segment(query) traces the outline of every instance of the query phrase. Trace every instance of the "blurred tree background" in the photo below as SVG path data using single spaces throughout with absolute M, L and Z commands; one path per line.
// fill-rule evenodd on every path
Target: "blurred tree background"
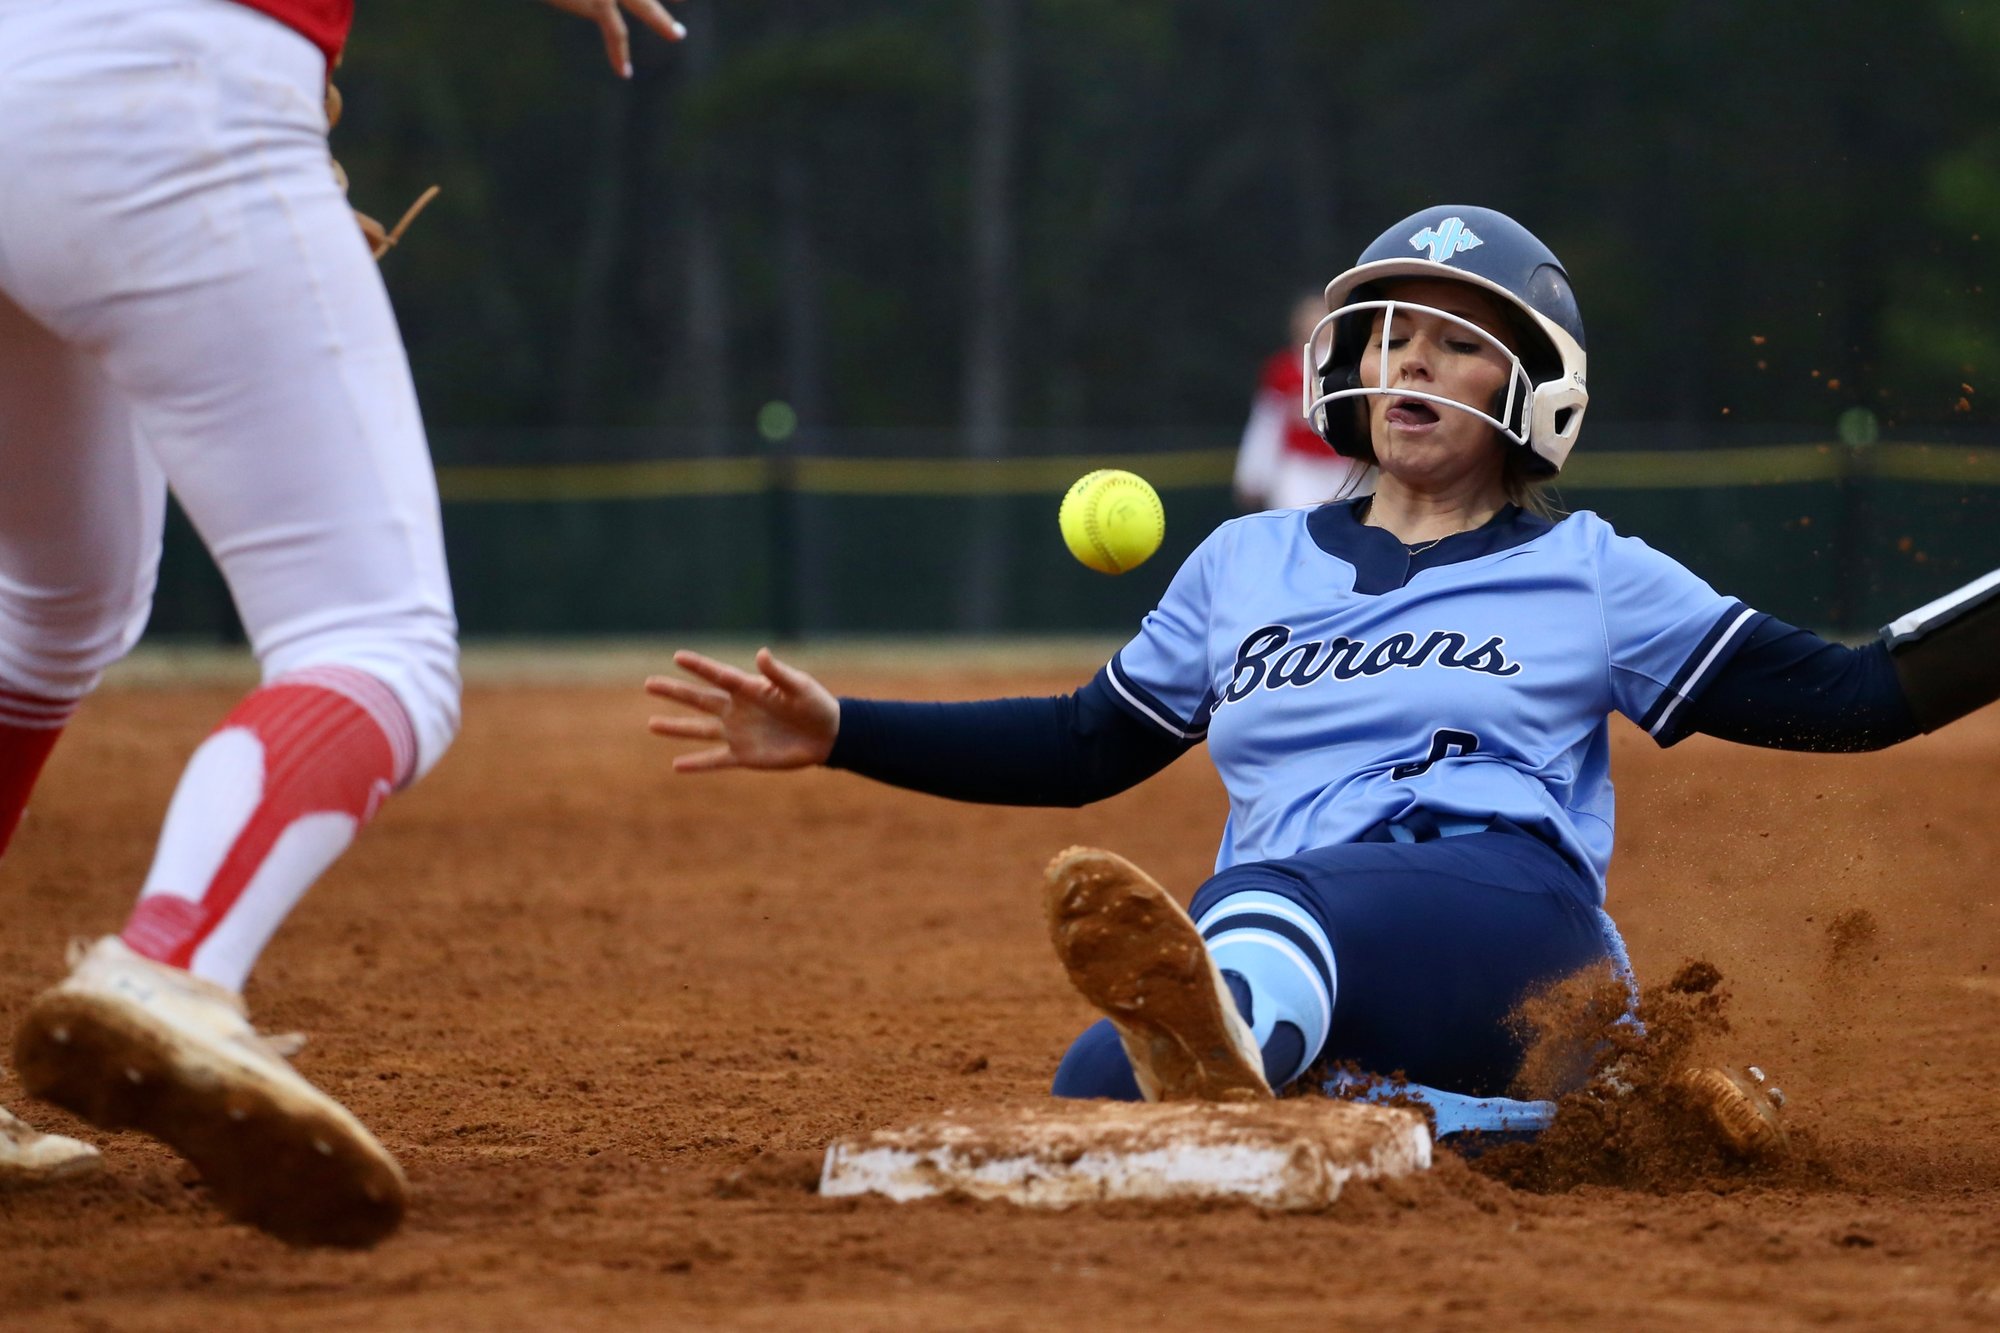
M 362 208 L 388 215 L 434 180 L 444 196 L 385 264 L 433 435 L 462 616 L 469 633 L 1124 629 L 1152 603 L 1177 560 L 1231 511 L 1226 472 L 1260 361 L 1279 344 L 1294 297 L 1331 279 L 1382 229 L 1425 204 L 1464 201 L 1501 208 L 1542 236 L 1569 266 L 1590 332 L 1592 406 L 1562 497 L 1643 535 L 1737 595 L 1801 623 L 1861 631 L 2000 562 L 2000 453 L 1991 442 L 1999 368 L 2000 8 L 1986 0 L 1544 3 L 1444 0 L 1402 11 L 1317 0 L 690 0 L 684 45 L 635 36 L 636 80 L 611 78 L 592 27 L 533 3 L 364 0 L 341 79 L 349 110 L 334 139 Z M 1106 581 L 1071 564 L 1053 535 L 1054 500 L 1072 473 L 1102 460 L 1137 467 L 1168 491 L 1168 547 L 1139 574 Z M 200 630 L 228 617 L 212 575 L 190 582 L 184 530 L 171 553 L 156 626 Z
M 1234 422 L 1295 291 L 1327 281 L 1387 224 L 1429 202 L 1469 200 L 1509 211 L 1548 241 L 1572 270 L 1591 333 L 1594 418 L 1704 425 L 1720 418 L 1828 428 L 1842 407 L 1864 403 L 1896 427 L 1992 420 L 1972 385 L 1999 354 L 1991 284 L 2000 194 L 2000 8 L 1915 0 L 1894 12 L 1855 0 L 1506 5 L 1444 0 L 1401 15 L 1322 0 L 848 0 L 696 0 L 679 10 L 694 34 L 679 48 L 640 37 L 635 82 L 608 79 L 591 29 L 538 7 L 444 0 L 364 4 L 342 78 L 351 108 L 335 145 L 376 212 L 437 179 L 445 195 L 388 270 L 431 420 L 438 426 L 706 426 L 723 449 L 770 399 L 790 401 L 808 427 L 1124 427 Z

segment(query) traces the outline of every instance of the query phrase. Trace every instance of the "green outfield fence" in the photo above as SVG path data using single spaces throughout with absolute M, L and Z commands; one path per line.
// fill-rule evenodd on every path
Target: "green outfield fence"
M 660 437 L 637 431 L 441 435 L 439 480 L 461 620 L 468 636 L 628 635 L 661 632 L 717 632 L 785 638 L 883 634 L 1119 632 L 1132 625 L 1157 598 L 1178 563 L 1213 526 L 1231 518 L 1232 431 L 1142 437 L 1128 434 L 1038 436 L 1032 456 L 989 459 L 937 456 L 955 443 L 935 433 L 848 434 L 757 456 L 641 457 Z M 1591 510 L 1682 560 L 1720 589 L 1787 619 L 1850 636 L 2000 565 L 2000 449 L 1984 442 L 1792 443 L 1774 441 L 1710 447 L 1582 448 L 1557 491 L 1564 508 Z M 1169 530 L 1164 550 L 1140 570 L 1116 579 L 1089 572 L 1069 558 L 1055 527 L 1056 502 L 1075 476 L 1099 466 L 1127 467 L 1149 478 L 1165 498 Z M 179 516 L 171 523 L 153 632 L 225 640 L 237 632 L 222 584 Z M 1623 438 L 1647 441 L 1668 433 L 1628 427 Z

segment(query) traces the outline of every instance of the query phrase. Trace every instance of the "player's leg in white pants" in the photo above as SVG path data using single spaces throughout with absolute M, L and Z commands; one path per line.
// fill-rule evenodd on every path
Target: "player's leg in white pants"
M 88 357 L 61 343 L 0 293 L 0 850 L 4 850 L 44 762 L 76 703 L 95 681 L 100 664 L 121 654 L 138 635 L 147 615 L 165 488 L 150 458 L 132 447 L 129 415 Z M 38 1133 L 0 1109 L 0 1187 L 73 1178 L 97 1169 L 101 1158 L 94 1147 L 63 1136 Z
M 152 457 L 135 447 L 130 413 L 91 356 L 54 337 L 0 291 L 0 851 L 4 851 L 40 770 L 78 701 L 95 685 L 103 667 L 123 654 L 140 635 L 150 607 L 165 501 L 165 484 Z
M 10 493 L 0 518 L 0 722 L 53 724 L 134 636 L 156 567 L 165 479 L 224 571 L 265 678 L 195 753 L 173 798 L 142 896 L 122 936 L 98 941 L 22 1020 L 14 1046 L 24 1085 L 106 1127 L 141 1127 L 183 1153 L 231 1215 L 297 1242 L 367 1245 L 396 1227 L 408 1195 L 397 1163 L 349 1112 L 305 1081 L 250 1029 L 235 992 L 273 931 L 389 792 L 434 764 L 456 730 L 456 644 L 433 481 L 405 360 L 384 291 L 332 178 L 323 135 L 320 53 L 291 30 L 227 0 L 0 0 L 0 361 L 16 392 L 0 398 L 0 461 Z M 25 792 L 33 746 L 17 745 L 13 785 Z
M 455 636 L 434 482 L 404 353 L 383 286 L 330 173 L 320 101 L 322 57 L 292 30 L 225 0 L 77 0 L 27 8 L 0 3 L 0 294 L 18 307 L 0 350 L 10 376 L 74 385 L 72 392 L 0 398 L 0 461 L 10 495 L 0 505 L 0 692 L 59 701 L 77 698 L 136 635 L 157 558 L 163 475 L 224 572 L 265 678 L 196 752 L 171 803 L 155 862 L 123 939 L 135 951 L 237 990 L 274 928 L 390 792 L 428 769 L 451 741 L 459 715 Z

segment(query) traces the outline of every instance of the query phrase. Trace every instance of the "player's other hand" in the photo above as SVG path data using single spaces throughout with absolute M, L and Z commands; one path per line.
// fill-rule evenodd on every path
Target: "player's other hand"
M 551 6 L 586 18 L 596 23 L 602 32 L 606 53 L 614 71 L 626 78 L 632 77 L 629 34 L 623 11 L 629 11 L 646 27 L 668 40 L 679 41 L 686 36 L 686 29 L 670 15 L 659 0 L 544 0 Z
M 674 663 L 701 684 L 662 675 L 646 680 L 647 693 L 685 706 L 698 715 L 652 716 L 649 730 L 659 736 L 688 740 L 719 742 L 714 747 L 675 757 L 673 768 L 680 772 L 704 772 L 730 768 L 789 769 L 821 763 L 830 755 L 840 722 L 837 698 L 812 676 L 779 661 L 768 649 L 758 650 L 755 675 L 689 650 L 675 652 Z

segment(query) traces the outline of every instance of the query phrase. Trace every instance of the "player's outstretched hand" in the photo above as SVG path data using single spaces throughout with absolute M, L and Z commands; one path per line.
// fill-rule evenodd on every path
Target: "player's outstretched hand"
M 597 24 L 602 32 L 606 53 L 614 71 L 626 78 L 632 77 L 629 33 L 622 11 L 629 11 L 645 26 L 668 40 L 679 41 L 686 36 L 686 29 L 666 11 L 660 0 L 544 0 L 551 6 L 589 19 Z
M 720 742 L 715 747 L 675 757 L 675 771 L 698 772 L 731 768 L 788 769 L 822 763 L 831 752 L 840 721 L 837 698 L 812 676 L 781 662 L 766 648 L 756 653 L 756 675 L 685 649 L 674 653 L 674 664 L 703 684 L 659 675 L 646 680 L 647 693 L 687 706 L 699 715 L 653 716 L 648 727 L 656 735 L 678 739 Z

